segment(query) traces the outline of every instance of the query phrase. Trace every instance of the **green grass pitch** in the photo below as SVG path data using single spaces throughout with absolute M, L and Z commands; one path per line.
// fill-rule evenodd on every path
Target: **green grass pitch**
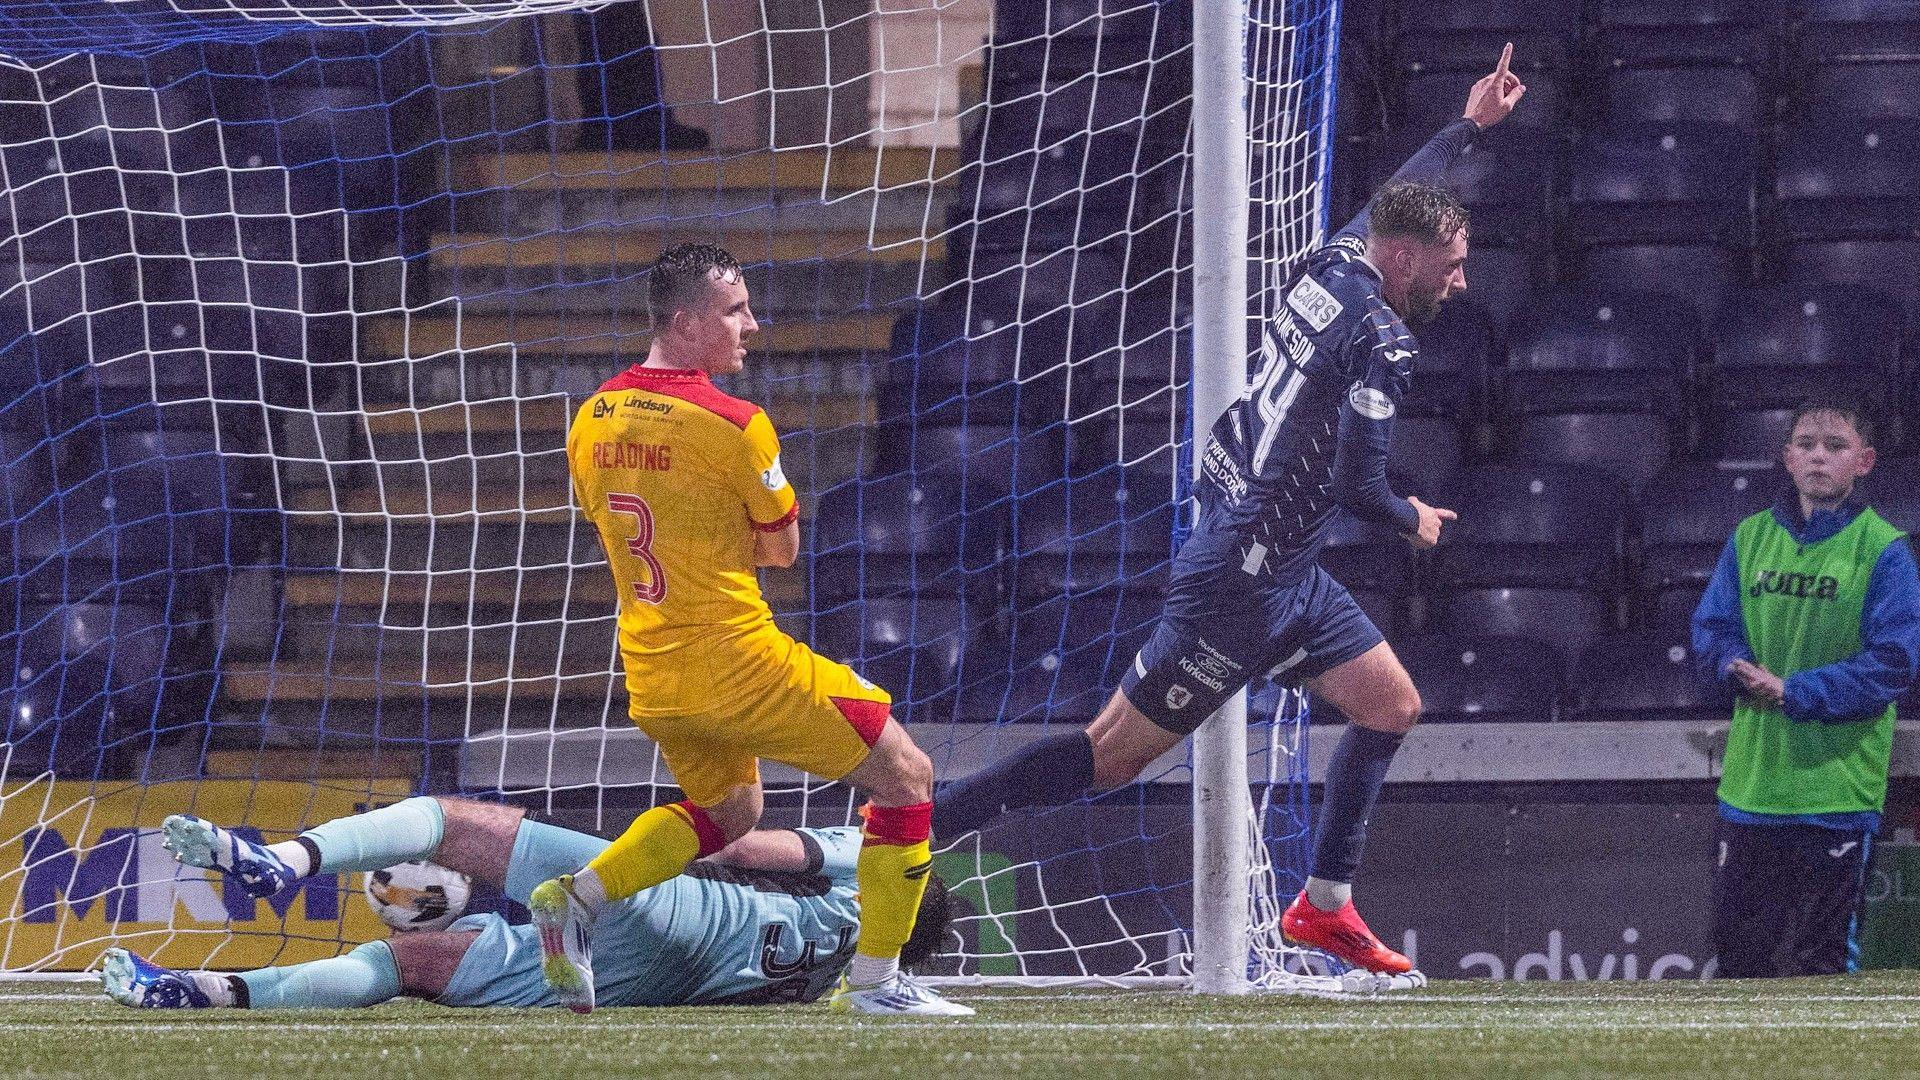
M 10 983 L 0 995 L 0 1069 L 8 1077 L 110 1076 L 127 1080 L 182 1077 L 431 1077 L 648 1078 L 819 1078 L 913 1077 L 917 1080 L 999 1080 L 1004 1077 L 1270 1077 L 1685 1076 L 1705 1079 L 1920 1076 L 1920 973 L 1900 972 L 1838 978 L 1736 983 L 1443 983 L 1421 993 L 1342 1001 L 1266 996 L 1221 1000 L 1171 992 L 974 990 L 955 992 L 980 1012 L 968 1021 L 882 1021 L 841 1017 L 822 1006 L 604 1010 L 584 1019 L 561 1011 L 455 1010 L 410 1002 L 357 1011 L 179 1013 L 130 1011 L 80 988 Z

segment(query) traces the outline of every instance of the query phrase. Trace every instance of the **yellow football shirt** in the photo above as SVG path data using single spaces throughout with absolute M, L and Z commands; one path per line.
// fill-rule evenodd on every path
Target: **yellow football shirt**
M 755 669 L 782 662 L 793 643 L 777 629 L 759 588 L 753 554 L 755 531 L 782 530 L 799 515 L 795 493 L 781 471 L 777 435 L 762 409 L 717 390 L 704 372 L 634 366 L 604 384 L 579 410 L 569 430 L 568 451 L 576 498 L 599 534 L 620 594 L 619 639 L 634 715 L 664 715 L 712 706 L 716 697 L 750 691 Z

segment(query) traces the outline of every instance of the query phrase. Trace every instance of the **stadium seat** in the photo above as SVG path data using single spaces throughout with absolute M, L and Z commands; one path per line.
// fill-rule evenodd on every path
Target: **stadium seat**
M 1002 542 L 1003 519 L 995 508 L 966 508 L 957 489 L 898 474 L 848 483 L 823 493 L 811 529 L 812 574 L 810 583 L 816 611 L 852 598 L 910 594 L 991 595 L 999 585 L 992 571 Z
M 1783 276 L 1790 281 L 1802 283 L 1857 283 L 1902 299 L 1909 320 L 1920 319 L 1920 240 L 1803 240 L 1788 243 L 1784 250 Z
M 1429 598 L 1429 625 L 1433 630 L 1454 633 L 1482 633 L 1526 637 L 1551 644 L 1568 656 L 1595 638 L 1614 631 L 1618 624 L 1611 595 L 1569 588 L 1503 586 L 1449 590 Z
M 1696 673 L 1688 639 L 1655 633 L 1613 635 L 1591 644 L 1579 654 L 1562 701 L 1561 718 L 1572 721 L 1686 720 L 1723 723 L 1732 705 L 1731 696 L 1707 690 Z
M 1466 429 L 1461 421 L 1447 416 L 1424 416 L 1415 414 L 1396 416 L 1389 448 L 1388 469 L 1395 491 L 1405 494 L 1430 494 L 1442 490 L 1449 484 L 1467 456 Z
M 1667 296 L 1617 287 L 1557 289 L 1515 325 L 1508 349 L 1504 393 L 1506 412 L 1522 415 L 1572 411 L 1670 411 L 1678 390 L 1687 380 L 1699 336 L 1698 322 L 1691 308 Z
M 1706 463 L 1685 463 L 1669 467 L 1644 486 L 1641 497 L 1639 571 L 1643 587 L 1655 592 L 1677 586 L 1702 586 L 1709 580 L 1725 543 L 1742 520 L 1771 506 L 1788 481 L 1783 469 L 1771 465 L 1754 468 L 1725 468 Z
M 1911 467 L 1914 463 L 1911 459 L 1901 461 L 1896 459 L 1885 463 L 1888 475 L 1875 484 L 1871 475 L 1865 485 L 1871 505 L 1882 517 L 1911 536 L 1920 534 L 1920 491 L 1895 479 L 1894 469 L 1903 466 Z M 1875 472 L 1879 472 L 1881 467 L 1877 466 Z
M 1526 128 L 1508 129 L 1504 124 L 1476 140 L 1448 169 L 1446 185 L 1471 212 L 1476 240 L 1482 231 L 1510 236 L 1545 237 L 1549 205 L 1565 142 L 1551 134 Z M 1375 157 L 1370 190 L 1376 190 L 1430 138 L 1433 132 L 1408 128 L 1388 140 Z
M 1406 643 L 1400 654 L 1422 697 L 1422 723 L 1477 722 L 1541 722 L 1553 720 L 1563 678 L 1563 660 L 1556 646 L 1538 639 L 1507 636 L 1492 628 L 1487 631 L 1429 635 Z
M 1482 415 L 1482 403 L 1490 363 L 1497 353 L 1499 337 L 1485 306 L 1478 302 L 1477 292 L 1474 297 L 1457 297 L 1444 304 L 1436 318 L 1416 329 L 1419 347 L 1412 390 L 1400 406 L 1400 416 L 1436 416 L 1475 421 Z
M 1811 120 L 1836 116 L 1920 118 L 1920 11 L 1909 5 L 1888 5 L 1882 11 L 1855 4 L 1816 3 L 1804 4 L 1797 36 L 1795 100 L 1803 116 Z
M 1058 366 L 1066 353 L 1065 322 L 1060 319 L 1044 319 L 1022 324 L 1003 312 L 1017 310 L 1017 300 L 982 292 L 976 306 L 971 292 L 958 292 L 918 306 L 897 318 L 892 330 L 887 377 L 876 396 L 881 422 L 914 418 L 925 424 L 974 423 L 1001 425 L 1048 423 L 1060 416 L 1064 367 L 1058 377 L 1041 374 L 1045 368 Z
M 1759 406 L 1791 406 L 1815 392 L 1841 384 L 1878 398 L 1898 376 L 1904 315 L 1897 299 L 1864 287 L 1800 283 L 1744 290 L 1727 299 L 1709 336 L 1715 347 L 1709 374 L 1715 408 L 1750 409 Z
M 986 507 L 1015 493 L 1034 490 L 1067 474 L 1070 468 L 1066 430 L 1056 425 L 1030 432 L 1016 427 L 987 425 L 951 426 L 900 425 L 876 429 L 875 475 L 912 475 L 921 486 L 963 494 L 970 508 Z
M 1920 119 L 1857 119 L 1822 116 L 1790 131 L 1780 149 L 1774 188 L 1780 227 L 1789 241 L 1910 239 L 1920 215 Z
M 1487 465 L 1464 473 L 1440 504 L 1458 512 L 1461 518 L 1443 531 L 1440 545 L 1432 551 L 1434 577 L 1443 590 L 1520 585 L 1567 589 L 1612 589 L 1616 586 L 1618 545 L 1628 506 L 1625 485 L 1602 473 L 1580 467 Z
M 1741 65 L 1757 68 L 1767 59 L 1766 11 L 1741 0 L 1601 0 L 1595 11 L 1594 52 L 1604 66 L 1649 67 L 1690 64 Z
M 1495 426 L 1513 440 L 1501 459 L 1518 465 L 1537 464 L 1592 467 L 1601 469 L 1637 490 L 1676 457 L 1683 443 L 1674 418 L 1652 412 L 1626 411 L 1594 413 L 1570 412 L 1502 417 Z
M 1584 244 L 1701 244 L 1746 246 L 1751 233 L 1750 208 L 1755 165 L 1753 133 L 1738 128 L 1682 125 L 1633 126 L 1603 129 L 1576 146 L 1569 170 L 1567 231 Z M 1631 286 L 1659 290 L 1657 279 Z
M 1793 407 L 1781 406 L 1739 410 L 1721 409 L 1710 421 L 1709 445 L 1714 448 L 1716 459 L 1723 464 L 1749 466 L 1763 466 L 1778 461 L 1790 431 Z
M 896 703 L 896 714 L 923 721 L 951 719 L 962 660 L 969 653 L 974 634 L 963 602 L 953 599 L 904 596 L 872 599 L 823 615 L 817 621 L 812 647 L 819 653 L 847 664 L 864 677 L 887 690 Z
M 1484 308 L 1496 324 L 1503 326 L 1514 313 L 1527 309 L 1542 275 L 1541 269 L 1544 259 L 1539 249 L 1531 244 L 1477 232 L 1470 241 L 1466 268 L 1468 296 Z
M 1660 590 L 1652 596 L 1652 606 L 1646 625 L 1650 633 L 1671 637 L 1675 640 L 1690 640 L 1691 619 L 1706 589 L 1703 585 L 1678 585 Z
M 1489 71 L 1508 41 L 1514 44 L 1513 68 L 1531 87 L 1538 71 L 1563 71 L 1569 53 L 1577 43 L 1580 7 L 1576 0 L 1552 0 L 1538 4 L 1518 5 L 1494 3 L 1489 0 L 1471 0 L 1465 3 L 1423 6 L 1403 17 L 1392 51 L 1397 69 L 1411 73 L 1442 71 L 1471 72 L 1477 77 Z
M 19 612 L 17 652 L 8 649 L 19 665 L 10 673 L 9 688 L 0 698 L 9 750 L 9 768 L 26 776 L 47 769 L 57 776 L 90 781 L 107 769 L 115 744 L 135 733 L 145 734 L 153 727 L 172 633 L 167 617 L 159 607 L 122 602 L 23 607 Z
M 1720 305 L 1723 296 L 1746 279 L 1749 257 L 1745 247 L 1708 244 L 1594 244 L 1575 248 L 1564 266 L 1562 280 L 1569 284 L 1598 289 L 1630 288 L 1657 291 L 1686 306 L 1701 320 Z
M 1337 511 L 1319 562 L 1332 577 L 1351 592 L 1363 610 L 1390 640 L 1395 638 L 1406 622 L 1406 607 L 1413 593 L 1413 551 L 1405 539 L 1378 527 L 1362 524 L 1345 511 Z
M 1413 74 L 1404 82 L 1402 120 L 1396 131 L 1404 131 L 1409 138 L 1428 137 L 1461 115 L 1461 107 L 1474 83 L 1489 71 L 1498 57 L 1500 45 L 1496 43 L 1478 66 L 1466 70 L 1436 71 L 1428 70 Z M 1565 72 L 1523 69 L 1521 73 L 1528 88 L 1524 107 L 1516 109 L 1503 124 L 1547 133 L 1560 129 L 1568 118 Z
M 1745 66 L 1661 66 L 1633 67 L 1621 66 L 1607 69 L 1604 79 L 1604 115 L 1609 124 L 1642 124 L 1709 123 L 1753 130 L 1770 112 L 1763 100 L 1755 73 Z

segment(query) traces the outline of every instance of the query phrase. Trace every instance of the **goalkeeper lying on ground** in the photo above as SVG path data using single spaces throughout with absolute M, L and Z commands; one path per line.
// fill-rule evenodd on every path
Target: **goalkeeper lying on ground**
M 862 841 L 858 828 L 753 831 L 683 874 L 609 907 L 592 929 L 596 998 L 604 1004 L 647 1006 L 811 1002 L 833 988 L 852 955 L 859 925 L 854 869 Z M 443 931 L 414 931 L 362 945 L 339 957 L 236 974 L 172 971 L 118 947 L 107 951 L 103 979 L 107 995 L 129 1007 L 361 1008 L 409 995 L 452 1007 L 558 1005 L 543 980 L 537 930 L 490 913 L 465 916 Z M 164 843 L 182 863 L 218 871 L 254 896 L 268 897 L 311 874 L 374 870 L 425 859 L 495 885 L 524 906 L 534 885 L 583 865 L 608 845 L 596 837 L 532 821 L 518 807 L 418 796 L 374 811 L 328 822 L 283 844 L 259 846 L 198 818 L 178 814 L 163 822 Z M 944 887 L 931 879 L 902 962 L 910 965 L 933 954 L 950 921 Z

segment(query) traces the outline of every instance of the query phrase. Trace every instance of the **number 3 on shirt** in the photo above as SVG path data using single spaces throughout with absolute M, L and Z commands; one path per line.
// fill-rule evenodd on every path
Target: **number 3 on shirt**
M 613 512 L 633 515 L 636 522 L 635 535 L 627 541 L 628 553 L 646 565 L 649 580 L 632 584 L 638 601 L 656 605 L 664 599 L 667 589 L 663 567 L 651 550 L 654 534 L 654 519 L 652 511 L 644 499 L 632 494 L 610 493 L 607 498 L 609 507 Z

